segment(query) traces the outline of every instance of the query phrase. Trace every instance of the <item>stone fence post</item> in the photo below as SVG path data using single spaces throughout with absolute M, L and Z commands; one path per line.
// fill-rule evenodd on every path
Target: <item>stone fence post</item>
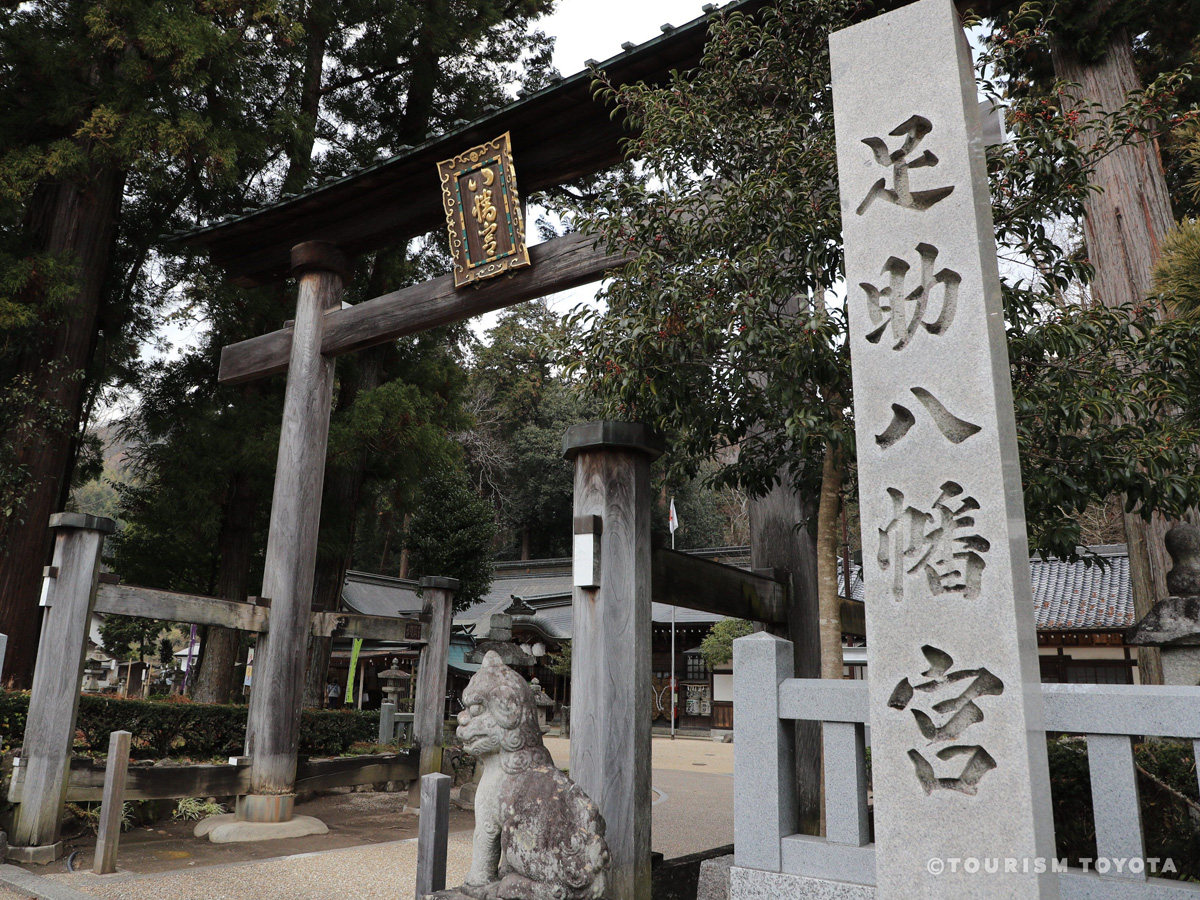
M 791 722 L 780 724 L 779 686 L 794 674 L 792 642 L 761 631 L 734 641 L 734 752 L 735 759 L 734 808 L 735 860 L 737 866 L 776 872 L 782 871 L 781 838 L 797 832 L 797 810 L 794 762 L 794 729 Z

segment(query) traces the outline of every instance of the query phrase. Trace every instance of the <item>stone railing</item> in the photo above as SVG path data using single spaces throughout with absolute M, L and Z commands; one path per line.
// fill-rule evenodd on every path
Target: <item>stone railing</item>
M 865 726 L 869 720 L 867 682 L 793 678 L 793 644 L 762 633 L 734 643 L 735 857 L 731 897 L 760 896 L 779 875 L 843 882 L 847 888 L 838 897 L 869 898 L 874 895 L 876 847 L 870 840 L 865 763 Z M 1042 684 L 1047 732 L 1085 735 L 1087 740 L 1097 846 L 1096 860 L 1144 860 L 1145 852 L 1133 749 L 1133 739 L 1148 736 L 1191 739 L 1200 758 L 1200 687 Z M 1071 868 L 1058 875 L 1062 900 L 1200 900 L 1200 885 L 1149 876 L 1144 867 L 1123 865 L 1120 874 L 1111 865 L 1107 874 Z M 822 721 L 825 770 L 826 837 L 796 834 L 794 757 L 791 720 Z

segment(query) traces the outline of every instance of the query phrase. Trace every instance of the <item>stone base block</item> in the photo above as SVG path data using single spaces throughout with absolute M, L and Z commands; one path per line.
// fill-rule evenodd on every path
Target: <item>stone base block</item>
M 706 860 L 700 864 L 697 894 L 697 900 L 730 900 L 730 872 L 734 859 L 732 854 Z
M 461 787 L 459 792 L 458 803 L 459 807 L 465 810 L 475 810 L 475 798 L 478 788 L 478 784 L 474 782 L 469 782 Z
M 3 859 L 19 863 L 42 865 L 47 865 L 62 857 L 64 853 L 64 843 L 60 841 L 52 844 L 27 847 L 9 845 L 4 852 Z
M 729 900 L 822 900 L 874 900 L 875 890 L 873 886 L 813 878 L 805 876 L 785 874 L 732 866 L 729 871 Z
M 1200 647 L 1161 647 L 1161 657 L 1165 684 L 1194 686 L 1200 683 Z
M 234 813 L 205 818 L 195 826 L 194 835 L 198 837 L 207 837 L 214 843 L 254 842 L 324 834 L 328 832 L 328 827 L 318 819 L 310 816 L 295 815 L 287 822 L 255 822 L 239 820 Z

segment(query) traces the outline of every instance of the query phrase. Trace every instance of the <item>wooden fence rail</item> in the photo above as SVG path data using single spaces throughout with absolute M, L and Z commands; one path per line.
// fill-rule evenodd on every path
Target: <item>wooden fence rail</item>
M 124 790 L 125 800 L 175 799 L 185 797 L 225 797 L 248 793 L 249 780 L 249 757 L 241 757 L 236 764 L 162 766 L 130 765 Z M 300 761 L 297 768 L 296 792 L 323 790 L 337 787 L 393 781 L 413 781 L 418 777 L 419 751 L 404 750 L 391 754 Z M 72 758 L 66 796 L 68 802 L 102 801 L 105 779 L 105 763 L 82 758 Z M 8 796 L 10 802 L 21 803 L 24 770 L 18 765 L 14 768 Z
M 270 610 L 267 606 L 116 583 L 103 582 L 99 585 L 94 610 L 99 613 L 114 614 L 193 624 L 216 625 L 260 634 L 269 630 Z M 312 614 L 311 631 L 314 636 L 360 638 L 390 641 L 403 641 L 416 645 L 423 643 L 418 619 L 367 615 L 342 612 L 316 612 Z

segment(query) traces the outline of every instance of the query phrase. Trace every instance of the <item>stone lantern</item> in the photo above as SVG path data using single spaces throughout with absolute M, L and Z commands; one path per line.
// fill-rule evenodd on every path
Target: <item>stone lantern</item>
M 95 692 L 103 689 L 99 680 L 107 674 L 105 669 L 97 662 L 93 660 L 88 660 L 83 672 L 84 678 L 82 689 L 85 692 Z
M 396 709 L 400 709 L 400 700 L 408 697 L 411 675 L 407 672 L 398 669 L 398 658 L 393 657 L 390 667 L 378 673 L 377 678 L 383 686 L 384 702 L 391 702 Z
M 1174 564 L 1167 576 L 1168 597 L 1156 603 L 1149 613 L 1126 634 L 1126 642 L 1133 645 L 1160 646 L 1164 681 L 1168 685 L 1200 685 L 1200 529 L 1182 522 L 1168 531 L 1164 542 Z
M 534 677 L 531 681 L 530 685 L 534 695 L 534 699 L 537 709 L 538 725 L 543 734 L 548 732 L 549 728 L 547 721 L 547 709 L 553 706 L 554 702 L 545 692 L 541 686 L 538 678 Z

